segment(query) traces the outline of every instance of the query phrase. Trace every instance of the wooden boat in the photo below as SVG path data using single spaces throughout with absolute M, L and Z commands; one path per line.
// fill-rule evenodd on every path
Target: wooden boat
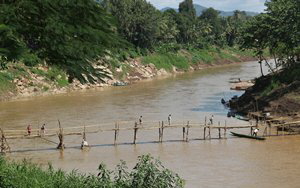
M 231 132 L 231 134 L 238 137 L 242 137 L 247 138 L 261 140 L 265 140 L 265 138 L 264 137 L 254 136 L 247 135 L 243 134 L 235 133 L 236 132 Z

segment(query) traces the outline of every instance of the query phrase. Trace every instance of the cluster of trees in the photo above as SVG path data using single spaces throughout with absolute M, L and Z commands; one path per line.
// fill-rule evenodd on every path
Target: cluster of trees
M 23 61 L 26 65 L 33 66 L 43 61 L 50 65 L 56 66 L 66 71 L 71 80 L 76 78 L 83 82 L 94 82 L 99 79 L 102 79 L 105 75 L 102 70 L 95 69 L 90 62 L 107 53 L 106 50 L 113 50 L 120 47 L 124 43 L 115 30 L 115 26 L 113 18 L 99 4 L 92 0 L 76 0 L 72 1 L 64 0 L 1 0 L 0 17 L 0 32 L 1 36 L 0 45 L 1 68 L 5 68 L 6 61 Z
M 94 82 L 100 80 L 105 76 L 105 72 L 94 68 L 91 63 L 107 54 L 117 54 L 128 50 L 143 54 L 148 52 L 161 51 L 167 52 L 185 48 L 206 48 L 210 46 L 216 46 L 220 47 L 231 46 L 241 43 L 244 49 L 257 49 L 257 54 L 261 56 L 263 49 L 268 48 L 279 57 L 288 56 L 287 62 L 293 61 L 293 57 L 299 53 L 299 0 L 271 0 L 266 3 L 267 7 L 266 13 L 262 13 L 254 18 L 247 16 L 245 12 L 235 11 L 233 16 L 222 17 L 217 10 L 210 8 L 204 11 L 201 16 L 197 16 L 192 0 L 184 0 L 179 5 L 178 12 L 172 9 L 162 12 L 145 0 L 76 0 L 72 1 L 66 0 L 2 0 L 0 11 L 0 68 L 4 69 L 8 61 L 15 61 L 22 60 L 26 65 L 33 66 L 41 62 L 56 66 L 64 70 L 69 75 L 70 81 L 75 77 L 82 82 Z
M 274 58 L 276 62 L 276 67 L 284 67 L 289 68 L 295 65 L 297 61 L 300 61 L 300 0 L 272 0 L 265 3 L 267 8 L 264 13 L 262 13 L 256 16 L 248 22 L 241 32 L 242 39 L 241 44 L 242 48 L 247 49 L 251 49 L 255 51 L 258 57 L 260 57 L 260 65 L 263 60 L 267 63 L 266 59 L 263 56 L 263 49 L 269 49 L 270 53 Z
M 235 11 L 234 15 L 229 17 L 221 17 L 219 12 L 212 8 L 210 8 L 204 11 L 201 16 L 197 17 L 195 8 L 192 0 L 185 0 L 179 4 L 179 12 L 176 12 L 173 8 L 162 12 L 158 10 L 145 0 L 103 0 L 102 4 L 117 20 L 117 27 L 119 34 L 131 43 L 136 47 L 141 48 L 151 49 L 162 45 L 179 44 L 184 47 L 194 47 L 203 48 L 209 45 L 215 45 L 222 46 L 227 45 L 232 46 L 237 43 L 239 36 L 239 30 L 242 26 L 244 22 L 250 19 L 250 16 L 247 16 L 245 12 Z

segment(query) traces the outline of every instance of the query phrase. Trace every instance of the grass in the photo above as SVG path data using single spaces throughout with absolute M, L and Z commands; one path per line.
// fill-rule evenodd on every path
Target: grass
M 11 73 L 5 72 L 0 72 L 0 95 L 7 93 L 7 92 L 12 91 L 15 89 L 15 85 L 13 83 L 13 75 L 12 77 Z
M 81 174 L 76 171 L 69 173 L 64 172 L 61 170 L 54 170 L 50 164 L 48 169 L 44 170 L 40 167 L 25 160 L 21 163 L 16 163 L 14 162 L 10 163 L 0 156 L 0 188 L 58 188 L 58 187 L 65 188 L 120 188 L 143 187 L 155 188 L 158 187 L 165 188 L 172 187 L 176 187 L 180 188 L 184 186 L 184 181 L 176 174 L 165 168 L 160 161 L 156 160 L 149 155 L 148 155 L 138 157 L 138 162 L 131 172 L 129 172 L 125 162 L 123 161 L 117 166 L 115 171 L 108 170 L 104 164 L 100 164 L 98 168 L 98 175 L 86 174 Z
M 68 85 L 69 84 L 67 79 L 66 77 L 66 73 L 60 69 L 54 66 L 53 67 L 49 67 L 51 68 L 47 71 L 42 70 L 34 67 L 30 69 L 31 72 L 35 74 L 46 78 L 46 80 L 50 81 L 54 81 L 58 87 L 64 87 Z M 50 89 L 49 87 L 46 91 Z M 45 90 L 44 87 L 43 90 Z
M 168 71 L 171 71 L 173 67 L 174 66 L 182 70 L 188 70 L 189 66 L 189 59 L 179 54 L 171 53 L 167 53 L 165 54 L 153 54 L 148 56 L 144 56 L 142 59 L 142 63 L 145 64 L 149 64 L 151 63 L 155 65 L 157 69 L 161 69 L 162 68 Z
M 242 60 L 237 57 L 242 56 L 246 56 L 250 57 L 254 55 L 251 51 L 242 51 L 236 48 L 232 48 L 220 49 L 215 47 L 211 47 L 206 49 L 196 49 L 184 50 L 180 50 L 176 53 L 157 53 L 146 56 L 145 55 L 142 59 L 143 64 L 148 64 L 152 63 L 159 69 L 163 68 L 168 71 L 171 71 L 173 66 L 181 70 L 188 70 L 190 65 L 195 65 L 203 63 L 210 65 L 216 63 L 224 61 L 238 62 Z
M 272 79 L 271 84 L 269 85 L 262 91 L 261 96 L 265 96 L 269 95 L 272 91 L 278 89 L 281 85 L 281 84 L 278 80 Z

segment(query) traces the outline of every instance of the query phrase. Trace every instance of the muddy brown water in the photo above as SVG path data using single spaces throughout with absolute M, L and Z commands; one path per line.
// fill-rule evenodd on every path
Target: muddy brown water
M 228 134 L 228 139 L 197 140 L 203 137 L 203 131 L 199 129 L 190 129 L 190 143 L 181 142 L 183 132 L 179 129 L 165 129 L 164 142 L 160 144 L 153 142 L 158 140 L 158 130 L 138 131 L 138 142 L 136 146 L 130 144 L 133 138 L 133 131 L 121 131 L 119 137 L 120 146 L 113 146 L 114 132 L 91 134 L 87 135 L 88 142 L 93 146 L 87 151 L 80 151 L 81 136 L 68 136 L 65 143 L 68 148 L 62 152 L 55 149 L 56 144 L 52 143 L 58 141 L 57 137 L 48 138 L 51 142 L 41 139 L 9 140 L 13 152 L 7 155 L 7 159 L 20 160 L 24 158 L 30 159 L 35 163 L 45 165 L 50 161 L 54 167 L 69 171 L 76 169 L 85 173 L 96 173 L 98 165 L 103 162 L 112 170 L 121 159 L 126 161 L 131 169 L 137 161 L 137 156 L 149 153 L 155 157 L 160 159 L 166 167 L 176 172 L 186 180 L 186 187 L 299 187 L 300 165 L 300 136 L 272 137 L 263 142 L 249 139 L 235 138 Z M 113 127 L 115 121 L 129 121 L 133 123 L 141 114 L 144 121 L 156 122 L 167 119 L 168 114 L 172 114 L 172 121 L 182 121 L 204 122 L 204 117 L 214 114 L 215 122 L 219 121 L 223 124 L 226 119 L 228 125 L 245 125 L 245 122 L 226 117 L 227 111 L 220 103 L 221 98 L 229 99 L 232 95 L 241 95 L 243 92 L 229 91 L 230 85 L 228 81 L 232 78 L 250 79 L 259 76 L 259 68 L 257 62 L 248 62 L 242 64 L 210 69 L 149 81 L 145 81 L 126 87 L 116 87 L 74 92 L 52 96 L 27 98 L 20 100 L 0 103 L 0 124 L 3 129 L 25 129 L 27 124 L 32 124 L 34 128 L 44 123 L 48 129 L 57 127 L 58 118 L 64 127 L 109 123 Z M 248 133 L 248 129 L 234 131 Z M 217 132 L 213 131 L 213 137 L 217 138 Z

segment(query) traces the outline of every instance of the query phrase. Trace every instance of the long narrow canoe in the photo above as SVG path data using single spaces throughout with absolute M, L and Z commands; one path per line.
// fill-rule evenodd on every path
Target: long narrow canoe
M 239 137 L 247 138 L 261 140 L 265 140 L 265 138 L 264 137 L 254 136 L 247 135 L 243 134 L 235 133 L 236 132 L 231 132 L 232 135 Z

